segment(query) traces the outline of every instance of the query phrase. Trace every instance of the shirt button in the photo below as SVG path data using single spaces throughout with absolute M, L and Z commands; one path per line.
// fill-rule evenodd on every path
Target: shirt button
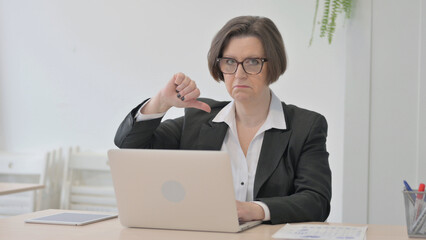
M 241 182 L 242 187 L 244 184 L 244 182 Z

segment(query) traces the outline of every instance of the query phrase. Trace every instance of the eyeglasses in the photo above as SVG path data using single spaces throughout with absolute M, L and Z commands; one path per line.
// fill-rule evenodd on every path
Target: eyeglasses
M 240 62 L 232 58 L 228 58 L 224 57 L 225 58 L 217 58 L 216 60 L 219 64 L 220 69 L 223 74 L 235 74 L 240 64 L 242 65 L 244 71 L 248 74 L 254 75 L 259 74 L 262 70 L 264 63 L 268 61 L 266 58 L 248 58 Z

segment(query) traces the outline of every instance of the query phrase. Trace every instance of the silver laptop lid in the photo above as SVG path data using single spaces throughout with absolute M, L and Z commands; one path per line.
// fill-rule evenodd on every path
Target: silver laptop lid
M 123 149 L 112 149 L 108 153 L 120 220 L 123 226 L 133 227 L 193 230 L 233 232 L 240 231 L 233 187 L 230 161 L 227 153 L 222 151 L 159 150 Z

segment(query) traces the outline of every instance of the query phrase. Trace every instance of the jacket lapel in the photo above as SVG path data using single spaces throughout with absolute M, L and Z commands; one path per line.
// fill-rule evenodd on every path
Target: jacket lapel
M 224 138 L 226 134 L 228 127 L 228 126 L 225 122 L 218 123 L 212 122 L 211 120 L 207 123 L 202 125 L 200 131 L 200 133 L 196 147 L 196 149 L 209 150 L 220 150 L 222 146 Z
M 259 191 L 261 187 L 269 177 L 276 168 L 284 153 L 287 147 L 292 130 L 271 129 L 265 132 L 258 164 L 255 177 L 254 190 L 254 198 L 256 198 Z

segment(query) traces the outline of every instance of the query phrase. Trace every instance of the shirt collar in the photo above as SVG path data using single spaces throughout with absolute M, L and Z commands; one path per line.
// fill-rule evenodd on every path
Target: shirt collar
M 285 130 L 286 128 L 286 124 L 285 117 L 281 101 L 273 92 L 271 89 L 271 101 L 269 111 L 266 119 L 264 123 L 261 127 L 258 132 L 266 131 L 273 128 Z M 236 129 L 235 122 L 235 103 L 233 99 L 232 101 L 225 106 L 216 116 L 212 121 L 215 122 L 224 122 L 232 129 Z

